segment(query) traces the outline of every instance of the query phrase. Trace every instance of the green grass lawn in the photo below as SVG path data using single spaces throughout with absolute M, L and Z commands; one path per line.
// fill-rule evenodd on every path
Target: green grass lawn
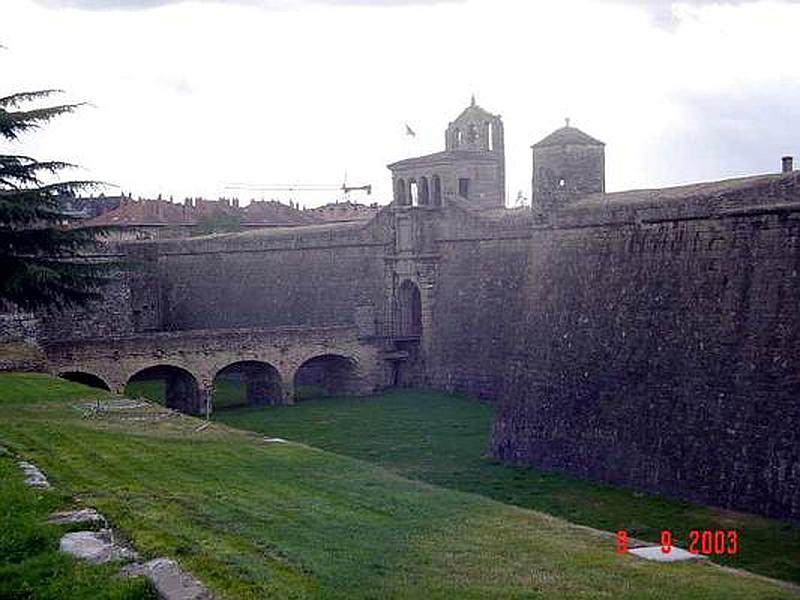
M 659 541 L 662 528 L 672 531 L 677 544 L 685 546 L 689 530 L 737 529 L 741 540 L 741 553 L 732 557 L 713 557 L 716 561 L 773 577 L 800 582 L 800 528 L 778 521 L 709 508 L 614 487 L 597 485 L 534 469 L 506 466 L 484 457 L 489 440 L 493 411 L 491 406 L 473 400 L 435 393 L 401 391 L 370 398 L 343 398 L 309 401 L 293 406 L 217 412 L 213 417 L 232 426 L 299 441 L 334 452 L 373 462 L 407 477 L 454 489 L 483 495 L 506 503 L 549 513 L 574 522 L 609 531 L 628 530 L 632 536 L 655 542 Z
M 370 463 L 299 444 L 266 444 L 260 436 L 215 424 L 198 432 L 199 419 L 182 416 L 149 420 L 126 418 L 126 413 L 103 412 L 87 417 L 83 411 L 90 398 L 102 397 L 104 392 L 34 374 L 0 374 L 0 442 L 14 457 L 28 459 L 44 469 L 55 489 L 39 493 L 55 506 L 70 496 L 102 511 L 123 538 L 127 539 L 146 557 L 171 556 L 209 585 L 220 598 L 334 598 L 483 599 L 487 598 L 772 599 L 796 597 L 794 593 L 771 582 L 722 570 L 709 564 L 657 564 L 614 553 L 614 542 L 595 532 L 537 512 L 503 504 L 480 495 L 464 493 L 415 481 Z M 50 505 L 35 510 L 27 523 L 6 518 L 4 537 L 34 524 L 50 509 Z M 27 560 L 36 550 L 25 548 L 16 555 L 0 557 L 4 565 Z M 21 476 L 13 468 L 0 470 L 4 484 L 18 486 Z M 109 570 L 81 566 L 103 579 Z M 143 415 L 163 416 L 161 409 L 140 409 Z M 18 598 L 28 596 L 12 587 Z
M 213 384 L 213 402 L 214 410 L 223 410 L 246 406 L 247 402 L 244 384 L 234 379 L 226 379 L 220 376 Z M 166 391 L 166 383 L 162 380 L 131 381 L 125 388 L 125 393 L 128 397 L 135 398 L 142 397 L 162 405 L 165 403 Z
M 68 530 L 61 526 L 45 524 L 47 517 L 51 512 L 71 508 L 73 499 L 61 489 L 44 491 L 33 489 L 26 485 L 17 460 L 5 447 L 0 453 L 0 598 L 41 600 L 86 599 L 154 599 L 158 596 L 143 579 L 125 580 L 115 577 L 119 567 L 110 566 L 100 567 L 91 566 L 60 553 L 58 547 L 60 536 Z M 13 416 L 7 414 L 31 403 L 43 403 L 59 405 L 65 401 L 106 397 L 107 393 L 71 383 L 38 375 L 0 375 L 0 421 L 6 428 L 20 425 Z
M 58 492 L 34 490 L 24 484 L 20 469 L 9 455 L 0 456 L 0 559 L 0 598 L 6 599 L 73 600 L 117 599 L 122 600 L 156 599 L 156 594 L 144 580 L 121 579 L 115 576 L 118 566 L 93 567 L 58 552 L 59 537 L 66 531 L 63 527 L 44 524 L 51 512 L 69 507 L 71 500 Z

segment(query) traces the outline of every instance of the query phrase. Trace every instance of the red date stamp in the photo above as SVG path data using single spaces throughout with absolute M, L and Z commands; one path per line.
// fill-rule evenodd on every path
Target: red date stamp
M 690 530 L 688 538 L 688 551 L 694 554 L 709 555 L 734 555 L 739 553 L 740 547 L 739 534 L 737 530 Z M 662 530 L 660 537 L 661 552 L 668 555 L 674 547 L 673 535 L 670 530 Z M 630 540 L 626 530 L 616 531 L 617 553 L 628 553 Z

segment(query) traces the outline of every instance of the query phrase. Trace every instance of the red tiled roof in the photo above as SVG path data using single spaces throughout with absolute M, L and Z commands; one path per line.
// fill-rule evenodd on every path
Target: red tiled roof
M 332 203 L 310 210 L 303 210 L 275 201 L 253 201 L 245 207 L 239 208 L 236 201 L 222 200 L 216 201 L 196 199 L 186 204 L 178 204 L 163 200 L 139 200 L 125 199 L 118 208 L 80 223 L 82 227 L 120 226 L 127 227 L 193 226 L 203 218 L 219 212 L 240 216 L 242 225 L 248 227 L 265 227 L 305 225 L 323 223 L 368 220 L 378 212 L 379 208 L 350 202 Z
M 196 223 L 197 217 L 192 207 L 175 204 L 162 200 L 128 200 L 123 201 L 118 208 L 80 223 L 83 227 L 114 226 L 155 226 L 178 225 L 192 225 Z
M 248 226 L 259 226 L 297 225 L 310 224 L 320 222 L 308 211 L 302 211 L 298 209 L 276 201 L 252 201 L 248 206 L 244 207 L 243 212 L 242 224 Z

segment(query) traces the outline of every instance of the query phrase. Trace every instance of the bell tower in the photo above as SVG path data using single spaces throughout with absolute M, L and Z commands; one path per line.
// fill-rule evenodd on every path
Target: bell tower
M 499 115 L 493 115 L 476 104 L 474 95 L 472 95 L 470 105 L 459 115 L 457 119 L 449 124 L 445 134 L 446 150 L 453 151 L 491 152 L 500 155 L 504 155 L 504 137 L 502 121 Z
M 392 172 L 395 206 L 402 207 L 415 206 L 437 209 L 452 203 L 476 210 L 495 209 L 505 206 L 505 173 L 503 124 L 500 116 L 492 114 L 476 104 L 474 94 L 470 103 L 454 121 L 450 122 L 445 132 L 445 150 L 428 155 L 406 159 L 387 165 Z

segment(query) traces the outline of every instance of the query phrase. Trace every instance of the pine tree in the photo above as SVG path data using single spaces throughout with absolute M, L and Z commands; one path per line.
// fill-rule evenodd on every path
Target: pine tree
M 55 176 L 63 170 L 75 166 L 65 162 L 37 160 L 24 155 L 0 154 L 0 304 L 9 303 L 27 311 L 82 304 L 99 297 L 98 289 L 108 281 L 112 265 L 89 259 L 89 254 L 101 246 L 96 236 L 106 232 L 71 227 L 74 220 L 61 210 L 58 196 L 71 194 L 100 185 L 93 181 L 56 181 Z M 82 104 L 65 104 L 20 110 L 22 106 L 48 98 L 60 90 L 43 90 L 32 92 L 23 92 L 0 98 L 0 137 L 12 144 L 22 134 L 33 131 L 57 116 L 74 111 Z

